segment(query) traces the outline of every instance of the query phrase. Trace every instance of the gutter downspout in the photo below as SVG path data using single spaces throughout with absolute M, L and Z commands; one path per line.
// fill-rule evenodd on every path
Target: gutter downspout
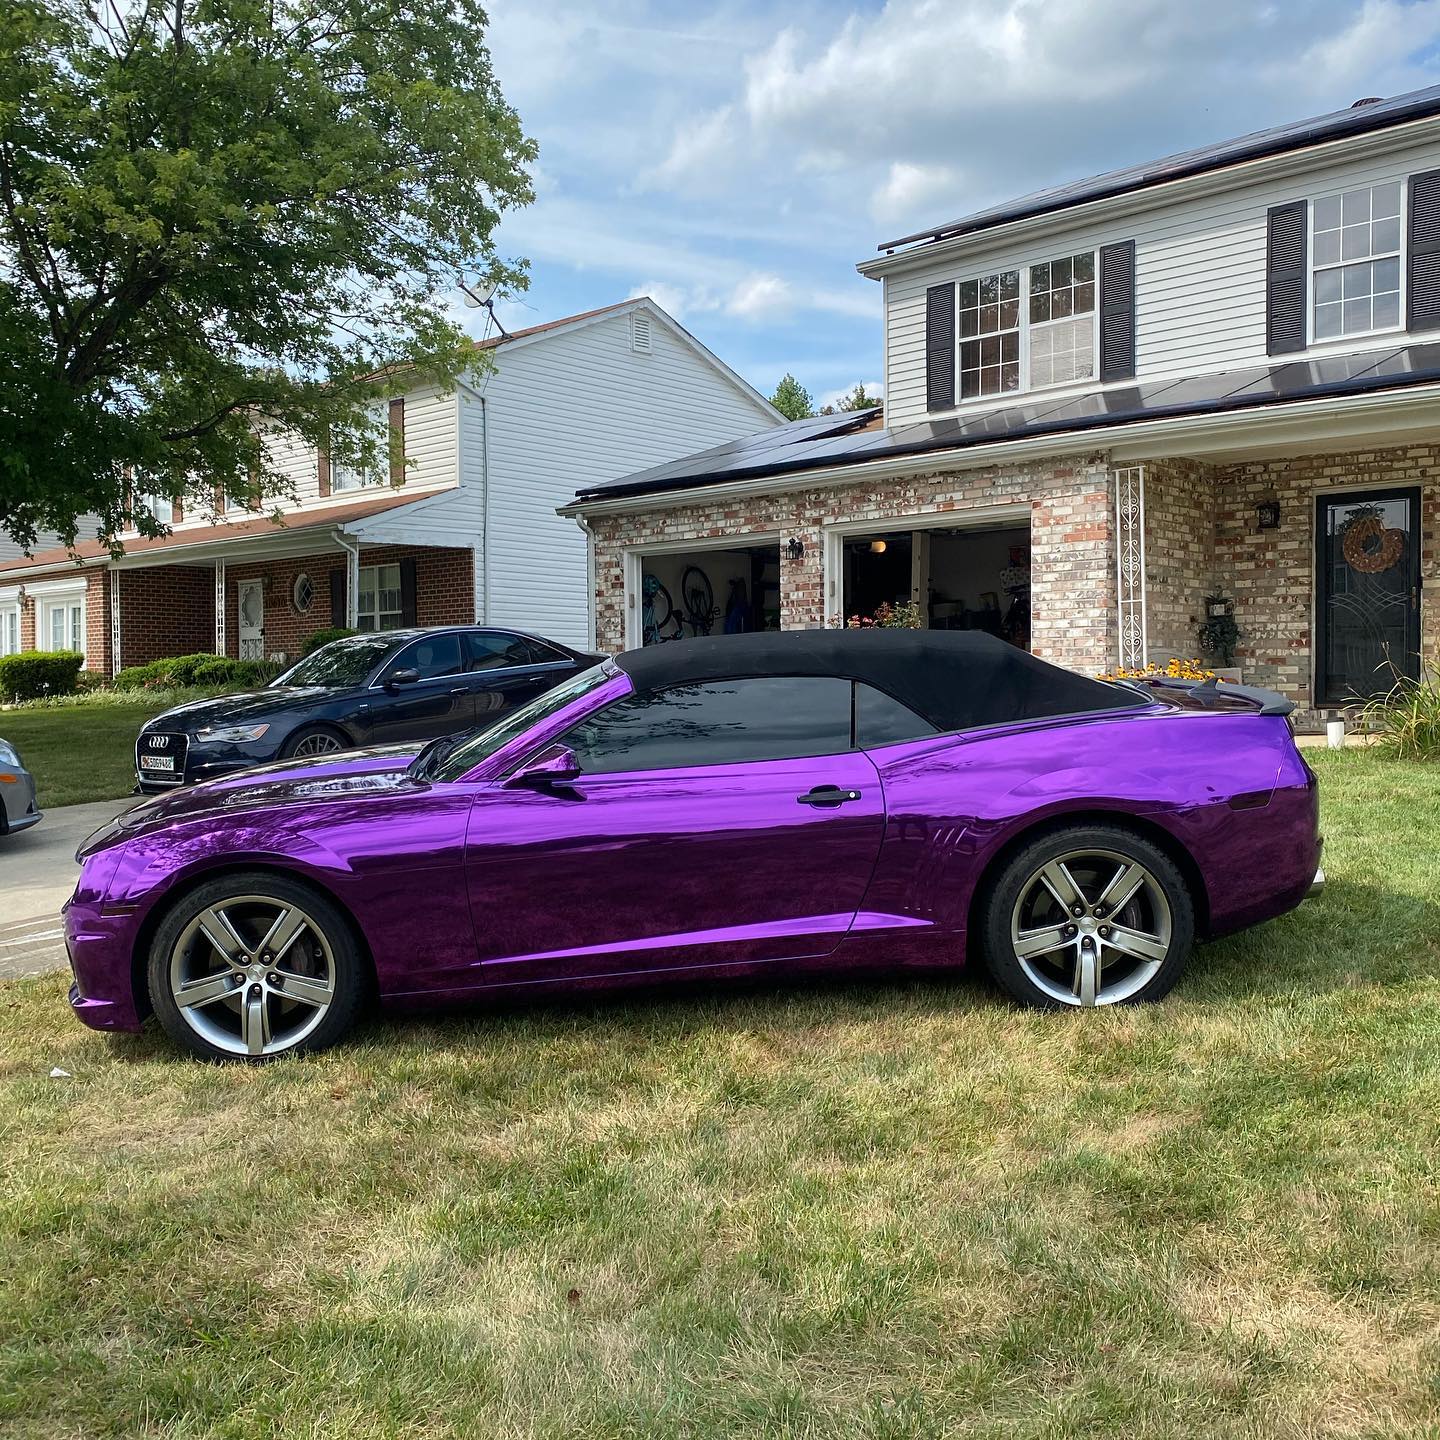
M 481 407 L 482 429 L 480 502 L 481 500 L 481 583 L 479 623 L 488 624 L 491 619 L 490 507 L 489 464 L 489 437 L 490 425 L 486 395 L 458 378 L 455 384 L 479 401 Z
M 584 514 L 575 514 L 573 518 L 586 537 L 587 559 L 587 618 L 589 645 L 592 650 L 598 650 L 598 621 L 596 605 L 596 575 L 595 536 Z
M 332 534 L 335 541 L 347 554 L 346 619 L 346 628 L 353 630 L 358 629 L 358 586 L 360 547 L 359 542 L 351 537 L 342 530 L 338 529 Z

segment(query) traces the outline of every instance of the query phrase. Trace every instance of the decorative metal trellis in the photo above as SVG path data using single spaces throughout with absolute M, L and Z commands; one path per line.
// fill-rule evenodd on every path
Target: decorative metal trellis
M 1148 661 L 1145 564 L 1145 471 L 1143 465 L 1114 469 L 1115 492 L 1118 619 L 1118 657 L 1121 667 L 1143 668 Z

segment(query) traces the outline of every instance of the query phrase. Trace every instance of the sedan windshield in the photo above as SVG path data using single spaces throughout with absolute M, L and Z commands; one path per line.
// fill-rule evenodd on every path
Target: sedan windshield
M 445 781 L 457 779 L 527 730 L 550 716 L 575 699 L 606 682 L 614 672 L 606 665 L 598 664 L 543 693 L 490 727 L 465 737 L 448 749 L 440 748 L 428 755 L 422 753 L 416 763 L 425 762 L 424 772 L 427 777 Z
M 271 682 L 273 687 L 294 686 L 316 686 L 330 688 L 344 688 L 362 684 L 379 663 L 397 644 L 392 637 L 381 634 L 343 638 L 323 646 Z

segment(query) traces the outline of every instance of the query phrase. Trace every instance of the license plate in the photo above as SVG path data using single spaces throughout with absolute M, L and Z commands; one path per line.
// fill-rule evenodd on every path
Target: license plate
M 156 771 L 173 773 L 175 769 L 175 761 L 173 756 L 140 755 L 140 765 L 142 769 Z

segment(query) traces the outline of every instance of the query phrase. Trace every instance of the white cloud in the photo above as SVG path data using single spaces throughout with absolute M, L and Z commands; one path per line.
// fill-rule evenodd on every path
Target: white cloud
M 745 276 L 735 286 L 726 303 L 726 310 L 731 315 L 748 319 L 771 319 L 789 312 L 796 305 L 796 296 L 792 287 L 780 277 L 772 274 L 757 273 Z
M 893 161 L 884 181 L 873 191 L 869 210 L 877 221 L 892 222 L 911 219 L 923 208 L 929 208 L 943 199 L 951 199 L 960 193 L 961 182 L 957 168 L 946 164 L 918 164 L 906 161 Z
M 822 392 L 816 400 L 815 407 L 818 411 L 826 406 L 836 406 L 853 392 L 856 381 L 837 388 Z M 877 381 L 863 381 L 864 388 L 869 396 L 883 399 L 883 386 Z

